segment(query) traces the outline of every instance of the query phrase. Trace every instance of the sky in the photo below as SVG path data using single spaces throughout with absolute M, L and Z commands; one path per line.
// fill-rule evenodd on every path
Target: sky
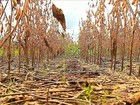
M 66 31 L 70 33 L 75 41 L 78 39 L 79 28 L 78 24 L 79 26 L 79 22 L 81 18 L 86 19 L 86 11 L 89 10 L 88 2 L 92 0 L 52 0 L 52 4 L 53 2 L 57 7 L 62 9 L 65 16 L 66 22 L 66 27 L 67 27 Z

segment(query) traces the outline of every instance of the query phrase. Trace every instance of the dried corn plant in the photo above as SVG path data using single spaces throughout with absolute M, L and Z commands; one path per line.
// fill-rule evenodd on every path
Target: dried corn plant
M 10 0 L 11 8 L 10 14 L 11 15 L 7 16 L 5 8 L 7 7 L 8 2 L 8 0 L 6 5 L 1 4 L 0 11 L 0 29 L 1 33 L 0 44 L 0 48 L 5 52 L 7 52 L 8 66 L 7 78 L 10 75 L 12 63 L 11 64 L 12 60 L 18 61 L 18 71 L 20 74 L 21 70 L 21 66 L 22 66 L 24 62 L 24 71 L 26 68 L 27 72 L 29 69 L 33 70 L 38 66 L 48 59 L 51 59 L 56 57 L 63 53 L 64 53 L 65 48 L 72 40 L 69 35 L 69 34 L 65 32 L 61 33 L 59 29 L 59 21 L 65 31 L 66 30 L 66 26 L 65 21 L 56 19 L 53 16 L 53 12 L 51 3 L 46 1 L 41 0 L 35 1 L 37 0 L 27 0 L 23 1 L 17 0 Z M 18 53 L 18 59 L 17 56 L 13 56 L 12 51 L 17 51 Z
M 105 9 L 104 2 L 100 2 L 100 8 L 97 8 L 97 12 L 95 14 L 93 10 L 94 7 L 92 5 L 91 8 L 87 13 L 87 19 L 86 21 L 82 20 L 80 25 L 81 25 L 79 37 L 79 43 L 81 50 L 81 54 L 84 58 L 85 55 L 86 60 L 94 61 L 94 63 L 101 64 L 102 54 L 103 56 L 103 51 L 105 51 L 107 50 L 103 48 L 106 46 L 103 46 L 104 40 L 109 39 L 106 36 L 105 23 L 106 25 L 105 13 L 104 15 L 105 11 L 104 11 Z M 94 18 L 95 20 L 92 19 Z M 85 53 L 87 54 L 84 54 Z
M 127 0 L 121 0 L 123 1 L 117 0 L 112 0 L 108 1 L 102 0 L 100 1 L 93 1 L 90 7 L 89 13 L 90 12 L 90 19 L 89 17 L 86 20 L 82 20 L 81 19 L 80 24 L 79 43 L 81 51 L 81 56 L 85 58 L 84 59 L 90 55 L 89 50 L 91 49 L 93 50 L 93 54 L 92 58 L 94 59 L 94 63 L 100 64 L 102 63 L 102 59 L 109 58 L 111 59 L 111 63 L 110 67 L 115 70 L 116 68 L 116 62 L 120 60 L 121 58 L 121 69 L 123 72 L 124 66 L 124 61 L 129 59 L 130 63 L 130 69 L 129 74 L 131 75 L 133 71 L 132 70 L 132 61 L 137 60 L 139 63 L 139 41 L 140 43 L 139 34 L 139 28 L 140 30 L 139 21 L 139 12 L 138 5 L 139 1 L 137 0 L 132 0 L 134 1 L 130 2 Z M 106 5 L 112 5 L 112 9 L 110 13 L 105 13 L 106 9 Z M 86 16 L 89 16 L 88 12 Z M 89 45 L 93 47 L 89 48 Z

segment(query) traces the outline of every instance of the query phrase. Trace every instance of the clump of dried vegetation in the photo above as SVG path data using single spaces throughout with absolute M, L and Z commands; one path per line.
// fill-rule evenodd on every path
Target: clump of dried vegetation
M 53 8 L 53 15 L 52 15 L 51 5 L 53 4 L 43 0 L 35 1 L 37 0 L 27 0 L 23 1 L 17 0 L 9 0 L 11 1 L 6 1 L 6 5 L 3 5 L 3 3 L 0 4 L 0 29 L 1 35 L 0 44 L 1 56 L 0 54 L 2 61 L 0 62 L 3 62 L 3 60 L 7 60 L 8 68 L 7 76 L 11 74 L 10 73 L 12 63 L 11 63 L 13 60 L 17 62 L 18 67 L 18 71 L 20 74 L 20 69 L 23 62 L 26 69 L 29 69 L 30 64 L 32 69 L 34 69 L 36 64 L 40 64 L 44 61 L 48 59 L 52 59 L 64 53 L 64 51 L 67 45 L 73 42 L 72 39 L 68 33 L 64 32 L 60 32 L 59 25 L 58 21 L 59 22 L 61 23 L 63 29 L 65 30 L 66 28 L 65 18 L 62 9 L 59 13 L 59 10 L 56 6 L 54 10 Z M 9 7 L 11 7 L 9 11 L 10 14 L 7 14 L 6 10 L 5 10 L 8 6 L 8 4 L 12 5 Z M 54 14 L 55 15 L 55 19 L 53 16 Z
M 112 0 L 108 1 L 108 5 L 112 5 L 112 9 L 110 13 L 106 8 L 107 1 L 105 0 L 100 0 L 102 1 L 97 1 L 91 4 L 88 5 L 90 5 L 90 9 L 87 13 L 87 18 L 88 19 L 84 20 L 81 19 L 79 26 L 80 25 L 79 43 L 80 49 L 80 53 L 81 57 L 87 61 L 91 61 L 93 62 L 101 65 L 105 59 L 110 58 L 111 58 L 110 67 L 110 68 L 115 70 L 117 62 L 121 62 L 121 71 L 123 71 L 125 67 L 123 62 L 128 61 L 129 63 L 129 69 L 130 67 L 129 75 L 131 75 L 133 71 L 132 70 L 132 62 L 135 61 L 140 62 L 140 23 L 139 25 L 140 20 L 139 15 L 140 17 L 140 5 L 138 0 L 132 0 L 134 1 L 130 2 L 127 0 Z M 97 8 L 96 10 L 94 9 Z M 138 72 L 138 67 L 137 70 Z

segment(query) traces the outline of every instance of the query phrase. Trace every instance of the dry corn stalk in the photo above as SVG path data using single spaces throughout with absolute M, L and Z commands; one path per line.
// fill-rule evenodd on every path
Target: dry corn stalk
M 110 4 L 114 4 L 114 0 L 111 0 L 107 3 Z
M 137 4 L 136 5 L 138 4 L 138 0 L 133 0 L 132 2 L 132 6 L 133 5 Z
M 15 7 L 17 4 L 20 4 L 20 0 L 12 0 L 12 1 Z
M 12 0 L 12 1 L 15 7 L 17 4 L 17 0 Z
M 25 7 L 27 10 L 30 9 L 29 2 L 30 4 L 30 0 L 28 0 Z
M 4 6 L 0 7 L 0 17 L 2 15 L 4 8 L 2 7 Z
M 26 11 L 23 10 L 23 16 L 26 16 L 26 18 L 29 18 L 28 13 L 27 15 Z
M 16 15 L 15 19 L 18 20 L 22 12 L 23 11 L 19 8 L 16 9 L 15 17 Z
M 17 4 L 20 4 L 20 0 L 17 0 Z
M 122 1 L 122 5 L 123 11 L 126 7 L 126 1 L 124 0 Z

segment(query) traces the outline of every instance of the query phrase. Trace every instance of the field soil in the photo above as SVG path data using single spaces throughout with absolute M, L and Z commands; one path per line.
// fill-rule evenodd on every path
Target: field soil
M 125 67 L 124 71 L 119 71 L 120 63 L 118 62 L 117 66 L 117 70 L 110 70 L 110 64 L 109 60 L 104 60 L 102 66 L 93 63 L 85 62 L 83 60 L 75 58 L 67 59 L 62 58 L 58 58 L 53 60 L 47 61 L 42 64 L 35 69 L 27 70 L 23 67 L 19 74 L 17 67 L 13 66 L 11 74 L 9 78 L 5 81 L 0 83 L 0 105 L 56 105 L 126 105 L 137 104 L 140 99 L 140 79 L 136 76 L 136 72 L 133 72 L 134 75 L 128 77 L 129 70 L 129 66 L 127 62 L 125 62 Z M 1 62 L 0 68 L 1 70 L 6 69 L 6 62 Z M 133 69 L 136 71 L 138 68 L 138 62 L 135 62 Z M 5 75 L 3 71 L 3 78 Z

